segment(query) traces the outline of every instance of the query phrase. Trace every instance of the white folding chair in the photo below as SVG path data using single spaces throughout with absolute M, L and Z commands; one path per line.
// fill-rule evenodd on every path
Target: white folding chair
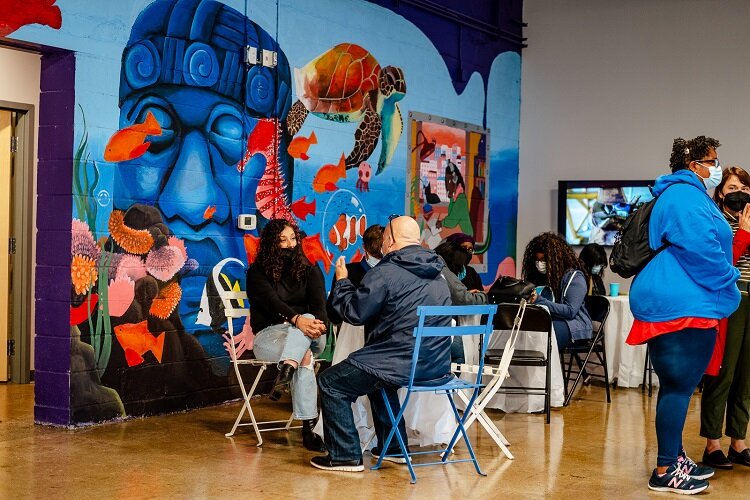
M 523 298 L 520 304 L 498 304 L 498 311 L 495 317 L 498 321 L 508 317 L 509 312 L 515 312 L 515 317 L 513 317 L 510 336 L 506 342 L 502 356 L 497 366 L 484 366 L 483 374 L 492 378 L 469 408 L 469 400 L 462 390 L 456 393 L 466 406 L 465 411 L 471 411 L 471 414 L 463 426 L 467 429 L 477 420 L 503 452 L 508 459 L 515 459 L 507 446 L 510 444 L 501 432 L 485 412 L 485 408 L 496 394 L 505 380 L 509 376 L 508 371 L 515 349 L 515 345 L 519 335 L 521 323 L 526 309 L 526 302 Z M 454 372 L 477 375 L 479 366 L 472 364 L 454 364 L 452 368 Z
M 230 257 L 222 260 L 213 270 L 213 278 L 216 289 L 222 302 L 227 320 L 227 332 L 229 336 L 229 350 L 231 362 L 233 366 L 243 398 L 243 404 L 230 432 L 224 435 L 229 438 L 233 436 L 238 427 L 245 426 L 252 426 L 258 439 L 257 446 L 261 446 L 263 442 L 261 432 L 296 429 L 302 426 L 292 426 L 293 418 L 292 414 L 287 420 L 257 421 L 251 406 L 251 400 L 265 370 L 276 363 L 254 359 L 239 359 L 236 350 L 237 341 L 235 341 L 233 319 L 238 318 L 249 318 L 249 307 L 235 307 L 235 304 L 243 304 L 247 306 L 247 295 L 245 291 L 239 291 L 225 290 L 219 279 L 222 267 L 230 262 L 237 263 L 244 268 L 244 264 L 240 260 Z M 247 365 L 259 368 L 249 391 L 246 389 L 240 369 L 240 365 Z M 241 422 L 246 411 L 249 416 L 251 422 Z M 265 427 L 259 427 L 274 424 L 284 424 L 283 426 Z

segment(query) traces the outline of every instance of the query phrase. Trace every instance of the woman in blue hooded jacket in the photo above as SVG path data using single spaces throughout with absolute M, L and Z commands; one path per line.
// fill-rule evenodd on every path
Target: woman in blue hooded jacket
M 655 250 L 667 244 L 636 276 L 631 287 L 630 304 L 635 320 L 627 341 L 631 345 L 648 343 L 652 363 L 660 382 L 655 421 L 658 444 L 657 468 L 653 472 L 648 484 L 650 489 L 688 494 L 698 493 L 708 487 L 707 479 L 713 475 L 713 469 L 698 465 L 687 456 L 682 446 L 682 433 L 690 399 L 709 363 L 715 343 L 718 321 L 730 315 L 739 306 L 740 294 L 736 285 L 739 273 L 732 263 L 732 231 L 716 204 L 706 192 L 721 181 L 722 173 L 716 151 L 720 144 L 714 139 L 700 136 L 691 140 L 675 139 L 670 160 L 671 174 L 658 177 L 652 190 L 657 199 L 649 219 L 649 246 Z

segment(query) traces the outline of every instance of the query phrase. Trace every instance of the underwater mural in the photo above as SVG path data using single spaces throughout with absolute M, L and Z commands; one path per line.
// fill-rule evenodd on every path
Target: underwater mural
M 520 53 L 510 51 L 490 55 L 483 76 L 476 72 L 457 88 L 435 43 L 406 18 L 366 1 L 321 0 L 315 4 L 322 19 L 330 19 L 337 29 L 314 28 L 291 3 L 236 0 L 121 0 L 119 13 L 79 0 L 26 3 L 42 6 L 17 32 L 21 39 L 76 51 L 76 89 L 70 265 L 70 289 L 71 381 L 71 423 L 75 425 L 133 416 L 150 415 L 215 404 L 240 397 L 228 355 L 230 341 L 219 293 L 248 288 L 241 265 L 220 267 L 228 258 L 251 264 L 257 252 L 260 232 L 269 219 L 284 218 L 300 226 L 304 254 L 324 271 L 329 286 L 335 260 L 341 255 L 351 262 L 362 258 L 362 236 L 369 225 L 384 224 L 393 213 L 413 215 L 422 227 L 423 245 L 433 247 L 454 231 L 474 235 L 478 247 L 472 263 L 489 286 L 498 272 L 511 269 L 515 251 Z M 252 351 L 253 335 L 247 322 L 235 324 L 235 345 L 240 352 Z M 349 15 L 369 20 L 370 28 L 341 22 L 342 4 Z M 256 216 L 256 229 L 238 229 L 239 215 Z M 64 40 L 54 28 L 61 26 L 49 9 L 57 9 L 66 22 Z

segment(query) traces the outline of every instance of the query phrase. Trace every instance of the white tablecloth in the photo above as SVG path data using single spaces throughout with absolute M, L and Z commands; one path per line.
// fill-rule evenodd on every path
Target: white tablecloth
M 404 414 L 404 420 L 410 445 L 421 446 L 427 446 L 435 444 L 447 444 L 450 440 L 456 427 L 456 421 L 449 402 L 445 395 L 430 393 L 413 393 Z M 358 327 L 343 323 L 339 332 L 332 362 L 336 364 L 346 359 L 350 353 L 364 346 L 364 327 Z M 363 450 L 376 445 L 377 439 L 371 439 L 374 435 L 374 428 L 368 397 L 362 396 L 352 406 L 355 424 L 359 434 Z M 322 435 L 322 418 L 316 427 L 315 432 Z M 406 391 L 402 388 L 399 392 L 402 402 Z
M 642 384 L 646 351 L 646 345 L 631 346 L 625 342 L 634 321 L 630 308 L 629 296 L 608 297 L 610 304 L 610 311 L 604 329 L 606 356 L 610 382 L 617 381 L 617 387 L 637 387 Z M 654 385 L 658 382 L 654 373 Z
M 489 402 L 488 407 L 502 410 L 508 413 L 517 412 L 524 412 L 528 413 L 544 411 L 544 395 L 506 394 L 499 393 Z M 503 386 L 524 387 L 544 387 L 546 378 L 545 367 L 509 366 L 509 377 L 504 381 Z M 564 400 L 563 379 L 554 329 L 552 335 L 551 358 L 551 383 L 550 406 L 555 407 L 562 407 Z M 540 351 L 546 354 L 547 346 L 547 334 L 542 332 L 520 331 L 515 349 Z M 464 347 L 466 364 L 476 364 L 478 360 L 478 346 L 479 338 L 475 336 L 464 337 Z M 489 348 L 503 348 L 508 339 L 510 331 L 495 330 Z M 484 381 L 489 382 L 490 376 Z

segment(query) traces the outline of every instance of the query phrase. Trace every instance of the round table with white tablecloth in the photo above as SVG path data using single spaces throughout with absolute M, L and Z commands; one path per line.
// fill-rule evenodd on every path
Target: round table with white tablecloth
M 626 340 L 634 321 L 630 307 L 629 296 L 620 295 L 615 297 L 607 296 L 610 306 L 610 312 L 604 326 L 604 334 L 607 359 L 607 366 L 610 382 L 617 381 L 617 386 L 626 388 L 637 387 L 642 383 L 643 377 L 646 352 L 646 345 L 633 346 L 626 344 Z M 657 384 L 657 378 L 654 374 L 654 383 Z

